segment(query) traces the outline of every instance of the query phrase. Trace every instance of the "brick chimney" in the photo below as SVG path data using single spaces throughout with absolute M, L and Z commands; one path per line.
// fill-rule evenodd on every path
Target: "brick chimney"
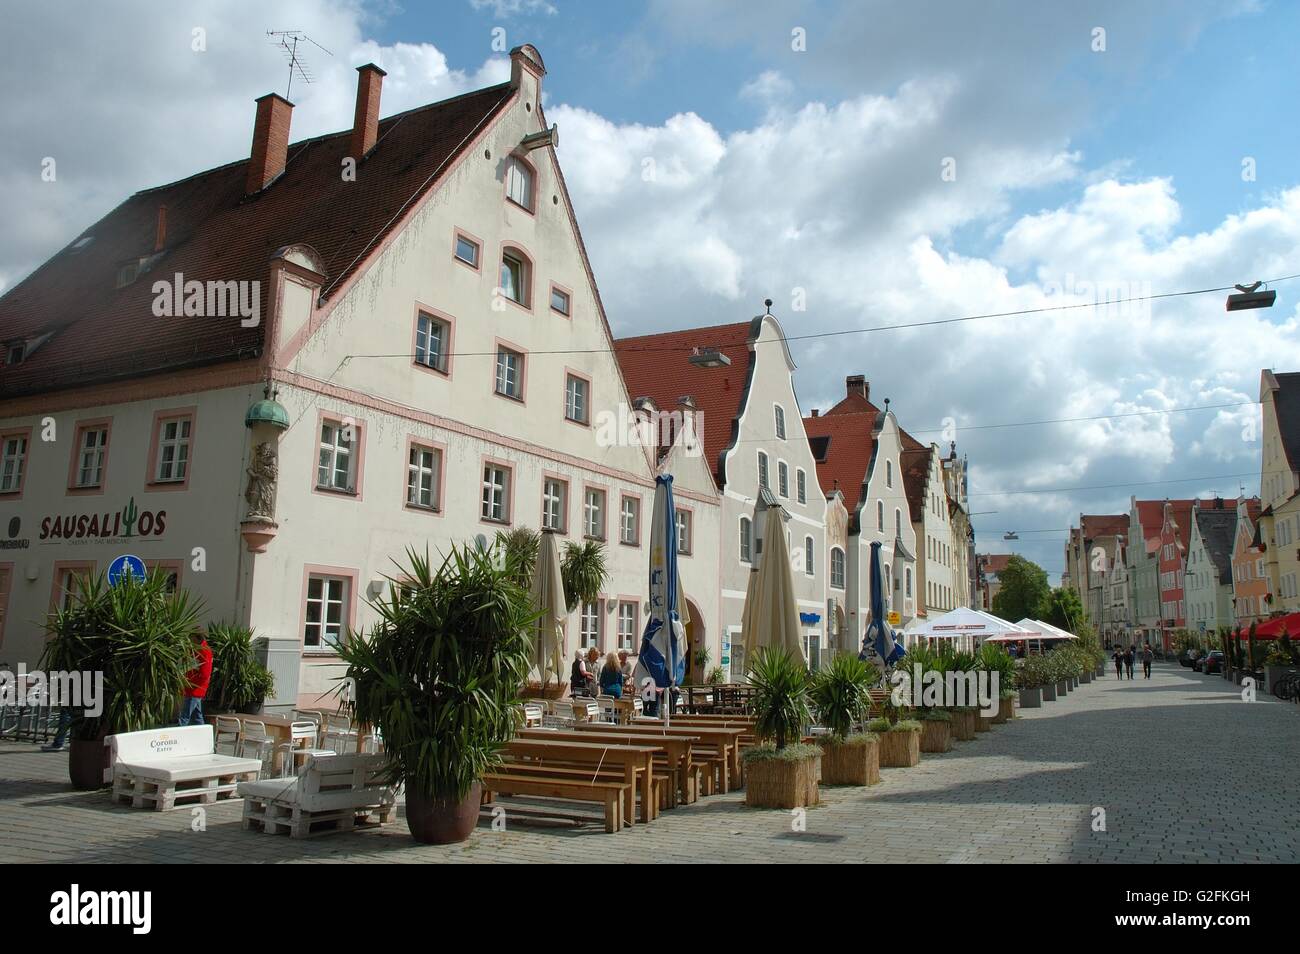
M 846 377 L 846 396 L 859 395 L 865 399 L 869 400 L 869 384 L 864 375 L 858 374 L 856 375 L 850 375 Z
M 291 116 L 294 105 L 276 93 L 269 93 L 256 100 L 257 108 L 251 151 L 246 180 L 246 194 L 251 195 L 261 191 L 285 170 Z
M 374 148 L 377 138 L 382 79 L 387 73 L 372 62 L 357 68 L 359 75 L 353 128 L 349 155 L 359 161 L 363 158 Z
M 812 408 L 811 411 L 811 418 L 818 418 L 820 413 L 818 408 Z

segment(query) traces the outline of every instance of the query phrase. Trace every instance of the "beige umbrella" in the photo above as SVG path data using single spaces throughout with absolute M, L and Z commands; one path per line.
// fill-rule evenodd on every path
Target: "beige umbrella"
M 533 605 L 542 614 L 536 625 L 533 662 L 533 669 L 530 678 L 535 677 L 545 693 L 549 673 L 554 673 L 558 682 L 563 674 L 564 647 L 562 625 L 567 616 L 567 611 L 562 579 L 559 552 L 553 531 L 545 530 L 541 533 L 537 560 L 530 592 Z
M 781 507 L 773 506 L 766 510 L 762 555 L 757 573 L 752 573 L 753 598 L 745 600 L 750 610 L 742 619 L 742 637 L 745 648 L 745 668 L 751 669 L 756 651 L 762 646 L 783 646 L 807 666 L 807 658 L 800 632 L 799 618 L 791 571 L 790 559 Z

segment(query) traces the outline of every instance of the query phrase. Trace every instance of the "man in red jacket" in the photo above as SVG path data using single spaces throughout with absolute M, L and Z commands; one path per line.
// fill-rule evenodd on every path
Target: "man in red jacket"
M 189 687 L 185 692 L 180 712 L 179 722 L 181 726 L 204 724 L 202 709 L 202 702 L 208 690 L 213 664 L 213 655 L 201 632 L 195 632 L 192 637 L 195 648 L 195 665 L 188 673 Z

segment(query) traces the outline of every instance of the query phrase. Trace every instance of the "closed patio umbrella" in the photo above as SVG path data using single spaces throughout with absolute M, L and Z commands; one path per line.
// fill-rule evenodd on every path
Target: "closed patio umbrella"
M 543 530 L 540 537 L 539 549 L 530 592 L 534 608 L 542 613 L 535 627 L 533 666 L 544 697 L 549 673 L 553 672 L 558 682 L 563 676 L 564 653 L 562 624 L 568 614 L 562 580 L 559 552 L 553 531 Z
M 651 527 L 651 541 L 649 557 L 649 583 L 650 607 L 635 673 L 635 682 L 639 689 L 652 683 L 652 693 L 642 698 L 649 706 L 670 699 L 672 687 L 680 684 L 685 674 L 685 631 L 678 611 L 679 583 L 675 508 L 673 502 L 671 475 L 658 475 L 656 479 L 656 486 Z M 668 721 L 668 706 L 663 706 L 664 721 Z
M 745 668 L 751 669 L 756 651 L 763 646 L 783 646 L 806 666 L 807 658 L 801 635 L 789 554 L 781 508 L 777 506 L 767 507 L 763 537 L 763 552 L 756 575 L 752 573 L 753 597 L 745 599 L 750 611 L 742 618 L 742 639 L 745 649 Z

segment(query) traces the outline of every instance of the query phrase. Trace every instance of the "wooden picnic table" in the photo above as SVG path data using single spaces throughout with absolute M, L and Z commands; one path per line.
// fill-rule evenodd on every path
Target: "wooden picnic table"
M 685 708 L 693 712 L 698 712 L 702 709 L 712 709 L 716 704 L 716 698 L 713 694 L 713 686 L 682 686 L 679 691 L 684 695 L 683 703 Z
M 614 725 L 606 723 L 584 723 L 567 733 L 578 738 L 596 735 L 611 737 L 630 744 L 652 744 L 662 748 L 677 777 L 679 795 L 684 803 L 693 803 L 698 796 L 690 782 L 692 775 L 692 746 L 700 740 L 698 736 L 685 732 L 681 733 L 645 732 L 638 727 L 627 725 Z
M 693 722 L 688 718 L 672 717 L 666 731 L 672 734 L 691 736 L 707 745 L 711 745 L 724 760 L 724 776 L 722 780 L 722 792 L 728 792 L 741 779 L 740 746 L 741 737 L 752 734 L 752 727 L 740 725 L 726 726 Z M 665 732 L 662 721 L 652 719 L 641 719 L 624 728 L 634 731 L 650 739 Z
M 550 730 L 526 729 L 505 745 L 504 752 L 513 757 L 539 759 L 561 760 L 596 766 L 615 765 L 623 768 L 625 779 L 629 786 L 625 800 L 624 813 L 627 825 L 631 825 L 635 816 L 635 792 L 638 784 L 637 775 L 641 773 L 642 821 L 650 821 L 655 807 L 653 792 L 653 759 L 658 749 L 651 745 L 609 744 L 597 742 L 579 742 Z

